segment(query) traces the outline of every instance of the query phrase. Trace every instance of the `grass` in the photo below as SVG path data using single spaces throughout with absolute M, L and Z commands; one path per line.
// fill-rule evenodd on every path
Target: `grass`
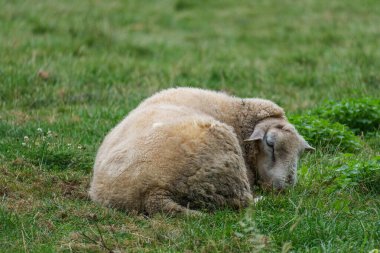
M 268 98 L 278 103 L 289 113 L 301 114 L 318 106 L 324 101 L 351 98 L 380 97 L 380 60 L 379 40 L 380 6 L 375 0 L 353 1 L 271 1 L 220 1 L 180 0 L 142 1 L 49 0 L 11 1 L 1 0 L 0 22 L 0 252 L 98 252 L 116 250 L 123 252 L 365 252 L 380 248 L 380 196 L 376 187 L 369 188 L 360 181 L 354 183 L 343 181 L 354 178 L 351 173 L 345 178 L 337 166 L 354 167 L 380 155 L 380 136 L 378 130 L 360 137 L 365 145 L 352 155 L 345 155 L 335 146 L 319 147 L 317 153 L 305 155 L 299 168 L 300 182 L 296 188 L 279 195 L 264 192 L 265 199 L 257 205 L 241 211 L 220 210 L 199 219 L 179 217 L 171 218 L 160 215 L 148 218 L 101 207 L 89 201 L 86 192 L 90 181 L 92 164 L 97 148 L 105 134 L 143 99 L 161 89 L 176 86 L 192 86 L 220 90 L 239 96 Z

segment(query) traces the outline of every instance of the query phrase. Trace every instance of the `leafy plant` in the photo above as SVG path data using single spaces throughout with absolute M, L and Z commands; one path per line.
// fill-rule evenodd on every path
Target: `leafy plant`
M 318 147 L 331 147 L 335 150 L 338 148 L 343 151 L 352 152 L 358 151 L 362 146 L 360 139 L 351 131 L 345 126 L 339 123 L 334 123 L 316 116 L 308 115 L 293 115 L 289 117 L 289 121 L 294 124 L 297 129 L 302 136 L 311 144 Z
M 380 192 L 380 156 L 377 156 L 372 159 L 366 161 L 362 159 L 354 158 L 352 154 L 344 154 L 341 160 L 338 164 L 333 167 L 334 173 L 326 180 L 332 184 L 328 189 L 331 190 L 343 189 L 349 187 L 353 187 L 358 186 L 362 188 L 366 189 L 370 191 Z M 340 159 L 341 157 L 337 158 Z
M 353 130 L 356 134 L 360 134 L 362 132 L 369 132 L 374 131 L 379 129 L 380 125 L 380 99 L 361 98 L 359 99 L 346 99 L 338 102 L 334 101 L 327 102 L 326 104 L 316 109 L 311 112 L 312 115 L 317 115 L 323 118 L 334 122 L 338 122 L 347 126 Z

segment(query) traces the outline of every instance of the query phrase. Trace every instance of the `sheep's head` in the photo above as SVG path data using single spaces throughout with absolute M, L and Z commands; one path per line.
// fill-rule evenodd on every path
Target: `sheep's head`
M 253 134 L 245 141 L 254 142 L 255 148 L 255 169 L 256 167 L 260 185 L 264 188 L 269 188 L 279 190 L 281 190 L 289 186 L 295 185 L 297 181 L 297 164 L 302 152 L 314 150 L 295 129 L 287 120 L 280 118 L 267 118 L 256 125 Z

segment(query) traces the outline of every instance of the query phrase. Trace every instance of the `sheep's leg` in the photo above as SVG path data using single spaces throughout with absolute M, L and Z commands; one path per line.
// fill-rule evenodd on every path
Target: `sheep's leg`
M 149 214 L 153 214 L 158 212 L 165 213 L 171 215 L 184 214 L 182 215 L 197 216 L 202 215 L 202 213 L 198 211 L 190 209 L 180 205 L 173 200 L 169 197 L 165 195 L 154 194 L 154 195 L 149 196 L 146 202 L 145 203 L 145 208 L 148 213 Z

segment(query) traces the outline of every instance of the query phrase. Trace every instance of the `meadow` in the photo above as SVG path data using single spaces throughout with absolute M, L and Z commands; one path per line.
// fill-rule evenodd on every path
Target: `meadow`
M 258 0 L 250 1 L 172 0 L 150 1 L 46 0 L 12 1 L 0 0 L 0 252 L 379 252 L 380 248 L 380 65 L 380 4 L 375 0 L 322 0 L 290 1 Z M 290 119 L 316 148 L 316 152 L 304 155 L 300 161 L 298 186 L 281 194 L 256 191 L 265 198 L 256 205 L 239 211 L 220 210 L 200 218 L 135 215 L 97 205 L 89 200 L 87 193 L 96 151 L 107 132 L 145 98 L 162 89 L 177 86 L 191 86 L 223 91 L 240 97 L 259 97 L 273 100 L 285 109 Z

